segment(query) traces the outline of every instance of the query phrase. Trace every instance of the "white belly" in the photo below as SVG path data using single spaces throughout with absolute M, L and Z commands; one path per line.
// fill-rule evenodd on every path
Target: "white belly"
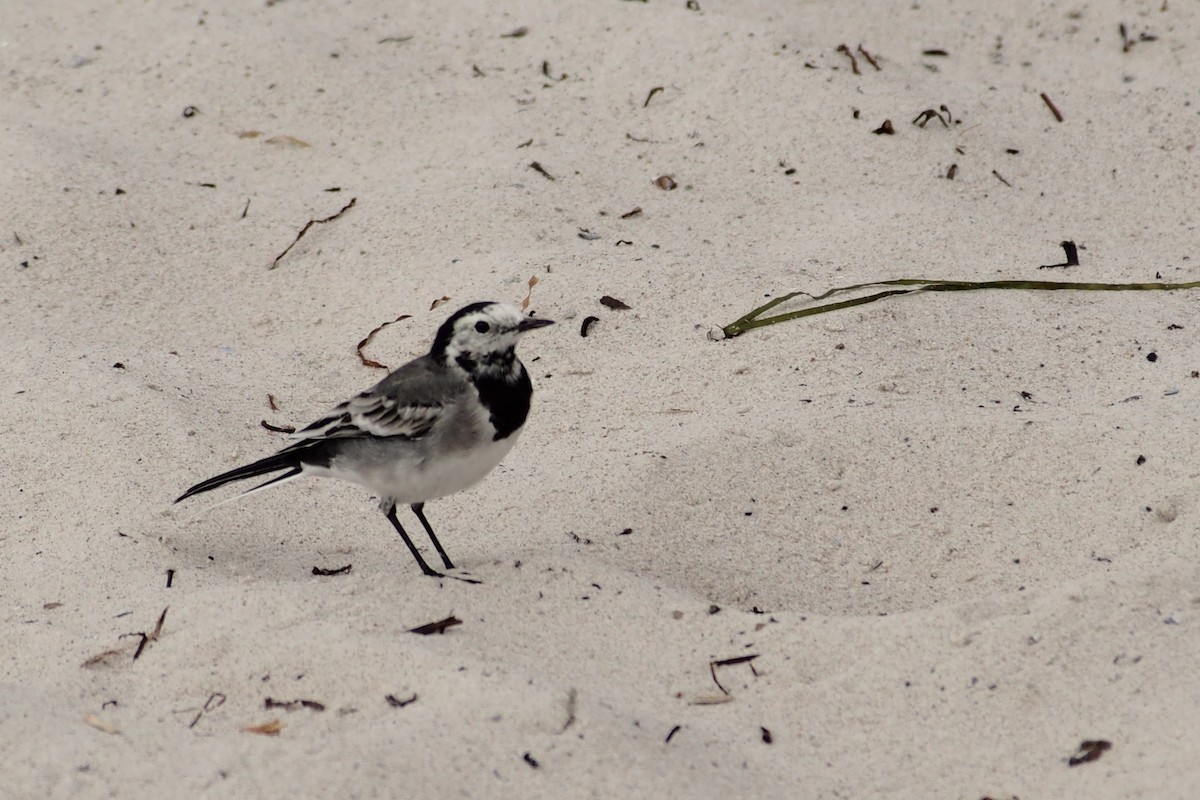
M 375 442 L 346 460 L 354 464 L 354 471 L 347 470 L 347 462 L 335 458 L 331 469 L 316 468 L 305 470 L 309 474 L 333 477 L 362 485 L 385 501 L 390 499 L 396 503 L 410 505 L 424 502 L 465 490 L 477 484 L 500 463 L 512 448 L 521 431 L 517 431 L 500 441 L 485 440 L 468 449 L 450 446 L 443 449 L 433 442 Z
M 519 430 L 504 439 L 497 441 L 491 441 L 469 452 L 461 452 L 446 456 L 431 458 L 416 469 L 397 465 L 387 478 L 387 487 L 381 486 L 377 489 L 399 503 L 412 504 L 438 498 L 468 489 L 479 483 L 497 466 L 513 447 L 519 435 Z

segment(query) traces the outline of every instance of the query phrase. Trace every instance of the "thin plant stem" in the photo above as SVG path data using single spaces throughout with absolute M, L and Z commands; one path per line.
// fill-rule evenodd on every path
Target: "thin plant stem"
M 1024 280 L 962 281 L 912 278 L 879 281 L 834 288 L 818 295 L 800 291 L 792 292 L 773 299 L 722 328 L 726 337 L 732 338 L 753 329 L 814 315 L 871 303 L 890 297 L 928 292 L 948 292 L 990 290 L 1075 291 L 1170 291 L 1200 288 L 1200 281 L 1177 283 L 1150 282 L 1146 283 L 1095 283 Z M 815 303 L 840 294 L 869 288 L 889 286 L 906 288 L 891 289 L 856 298 L 818 305 L 799 310 L 771 316 L 762 315 L 795 297 L 806 296 Z

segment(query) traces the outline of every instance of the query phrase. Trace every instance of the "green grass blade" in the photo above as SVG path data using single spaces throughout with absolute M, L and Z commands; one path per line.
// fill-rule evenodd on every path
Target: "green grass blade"
M 785 294 L 758 307 L 723 328 L 725 336 L 731 338 L 750 330 L 791 320 L 874 302 L 890 297 L 928 292 L 942 292 L 996 290 L 1047 291 L 1065 290 L 1076 291 L 1171 291 L 1200 288 L 1200 281 L 1177 283 L 1152 282 L 1148 283 L 1097 283 L 1025 280 L 968 281 L 916 279 L 886 280 L 833 288 L 819 295 L 813 295 L 800 291 Z M 837 295 L 874 287 L 899 287 L 856 298 L 828 303 L 772 316 L 762 316 L 782 304 L 799 296 L 806 296 L 816 303 Z

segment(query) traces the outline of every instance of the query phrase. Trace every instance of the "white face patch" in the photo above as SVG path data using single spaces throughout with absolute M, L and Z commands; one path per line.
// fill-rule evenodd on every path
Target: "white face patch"
M 525 317 L 516 307 L 505 304 L 491 304 L 456 321 L 453 333 L 446 348 L 449 363 L 460 363 L 460 357 L 465 356 L 477 365 L 494 364 L 499 356 L 514 349 L 522 333 L 518 327 Z

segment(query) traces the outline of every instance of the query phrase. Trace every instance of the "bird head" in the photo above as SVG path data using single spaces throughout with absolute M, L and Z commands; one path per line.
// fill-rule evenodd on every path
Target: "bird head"
M 515 347 L 519 339 L 528 331 L 554 324 L 551 320 L 527 317 L 516 306 L 494 302 L 478 302 L 461 308 L 441 325 L 431 348 L 431 354 L 437 363 L 456 364 L 469 373 L 490 372 L 510 373 L 514 371 Z

